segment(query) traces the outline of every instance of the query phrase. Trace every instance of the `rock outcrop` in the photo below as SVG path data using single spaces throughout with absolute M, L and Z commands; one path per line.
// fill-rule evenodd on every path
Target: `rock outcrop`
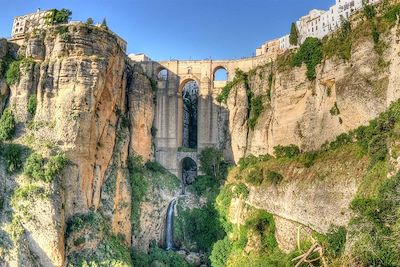
M 54 182 L 41 185 L 47 193 L 42 199 L 34 194 L 34 205 L 24 212 L 17 212 L 12 203 L 8 203 L 8 210 L 20 218 L 21 240 L 26 240 L 25 250 L 9 254 L 7 262 L 27 266 L 38 264 L 42 266 L 64 266 L 69 252 L 65 250 L 64 234 L 66 230 L 66 223 L 76 215 L 97 212 L 102 214 L 114 235 L 122 236 L 127 245 L 131 244 L 131 194 L 127 164 L 129 155 L 140 155 L 146 159 L 150 159 L 152 154 L 151 130 L 153 117 L 153 92 L 148 78 L 128 59 L 111 32 L 102 28 L 80 24 L 67 26 L 66 32 L 61 33 L 60 27 L 54 27 L 44 31 L 39 31 L 28 36 L 18 51 L 21 58 L 19 79 L 14 85 L 6 86 L 4 79 L 0 79 L 0 112 L 6 100 L 18 122 L 16 136 L 13 142 L 49 157 L 57 151 L 63 151 L 69 160 L 69 164 Z M 12 191 L 22 187 L 27 182 L 23 175 L 7 175 L 2 169 L 2 179 L 4 174 L 7 186 L 4 198 L 11 199 Z M 0 46 L 0 57 L 4 58 L 9 50 L 10 44 L 1 39 Z M 10 227 L 12 218 L 3 213 L 1 222 L 2 228 Z M 31 114 L 27 109 L 29 101 L 34 101 L 36 105 L 35 113 Z M 78 246 L 82 251 L 91 247 Z

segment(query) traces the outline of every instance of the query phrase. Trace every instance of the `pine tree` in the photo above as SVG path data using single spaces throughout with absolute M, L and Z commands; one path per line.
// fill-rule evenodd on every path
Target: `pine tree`
M 289 38 L 289 43 L 292 45 L 298 45 L 298 32 L 297 27 L 295 23 L 292 23 L 291 28 L 291 30 Z
M 104 18 L 101 24 L 101 28 L 102 27 L 106 29 L 108 29 L 106 18 Z

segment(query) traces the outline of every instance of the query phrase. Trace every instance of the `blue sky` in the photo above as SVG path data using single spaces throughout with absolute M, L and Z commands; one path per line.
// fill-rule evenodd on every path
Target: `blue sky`
M 38 8 L 46 9 L 55 8 L 67 8 L 73 10 L 73 20 L 85 20 L 90 16 L 96 21 L 101 21 L 105 16 L 109 27 L 128 42 L 128 53 L 144 53 L 156 60 L 179 59 L 231 59 L 252 56 L 256 48 L 267 40 L 279 37 L 289 32 L 291 22 L 296 20 L 313 8 L 326 9 L 333 4 L 335 0 L 171 0 L 30 0 L 0 0 L 0 37 L 10 37 L 13 17 L 34 11 Z

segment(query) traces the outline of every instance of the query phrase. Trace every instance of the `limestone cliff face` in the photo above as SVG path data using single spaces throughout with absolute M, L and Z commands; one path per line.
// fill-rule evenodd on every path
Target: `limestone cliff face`
M 247 127 L 249 106 L 245 85 L 241 83 L 232 89 L 227 102 L 227 108 L 229 112 L 229 123 L 233 157 L 236 162 L 245 155 L 273 154 L 273 148 L 278 145 L 296 144 L 304 150 L 315 150 L 327 141 L 330 141 L 340 134 L 351 130 L 367 122 L 385 110 L 389 104 L 400 96 L 398 88 L 400 81 L 398 73 L 399 63 L 398 54 L 399 50 L 397 29 L 396 27 L 384 38 L 388 46 L 383 56 L 383 61 L 391 63 L 386 67 L 378 66 L 379 57 L 375 51 L 371 36 L 365 37 L 353 45 L 351 59 L 347 62 L 335 58 L 324 61 L 317 69 L 317 77 L 315 81 L 309 81 L 306 76 L 306 66 L 284 70 L 280 69 L 276 63 L 258 68 L 253 74 L 249 75 L 249 87 L 255 96 L 267 96 L 271 87 L 271 100 L 264 99 L 264 109 L 258 119 L 254 129 Z
M 151 157 L 151 129 L 153 117 L 152 89 L 146 76 L 130 63 L 125 54 L 116 41 L 116 37 L 108 31 L 97 27 L 88 27 L 82 24 L 68 26 L 66 33 L 60 34 L 59 29 L 54 28 L 28 36 L 18 52 L 20 56 L 29 60 L 22 60 L 19 81 L 10 87 L 6 86 L 4 80 L 0 80 L 0 112 L 3 108 L 4 99 L 8 99 L 8 106 L 12 109 L 18 123 L 16 138 L 13 142 L 30 147 L 33 151 L 39 151 L 45 155 L 51 155 L 53 148 L 65 152 L 70 162 L 56 182 L 49 185 L 43 185 L 50 194 L 49 200 L 37 204 L 36 208 L 42 211 L 30 210 L 37 220 L 22 220 L 23 238 L 27 240 L 27 249 L 42 266 L 64 266 L 66 257 L 64 235 L 67 221 L 77 214 L 84 214 L 90 211 L 101 212 L 109 221 L 113 233 L 124 237 L 126 244 L 131 244 L 131 226 L 130 217 L 131 193 L 128 179 L 127 160 L 129 155 L 138 154 L 147 159 Z M 23 182 L 22 175 L 13 176 L 5 175 L 9 188 L 8 195 L 14 189 L 19 188 Z M 14 256 L 7 261 L 12 265 L 20 263 L 28 267 L 31 262 L 23 258 L 28 256 Z M 34 117 L 27 110 L 29 98 L 35 98 L 38 103 Z M 0 57 L 5 56 L 9 44 L 0 41 Z M 47 149 L 45 144 L 52 149 Z

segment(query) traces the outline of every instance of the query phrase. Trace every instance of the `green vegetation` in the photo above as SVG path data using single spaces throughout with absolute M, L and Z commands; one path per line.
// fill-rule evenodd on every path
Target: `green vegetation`
M 108 27 L 107 22 L 105 17 L 102 21 L 101 26 L 103 28 L 107 30 L 108 30 Z
M 300 47 L 300 48 L 294 56 L 292 62 L 292 66 L 300 67 L 302 63 L 305 63 L 307 67 L 307 71 L 306 75 L 309 80 L 314 80 L 316 77 L 316 73 L 315 69 L 318 64 L 320 64 L 323 58 L 322 46 L 322 42 L 316 38 L 308 37 Z
M 67 23 L 70 21 L 72 14 L 71 10 L 66 9 L 56 10 L 58 9 L 53 9 L 49 11 L 49 13 L 45 16 L 46 24 L 49 25 L 54 25 Z
M 67 222 L 66 237 L 72 239 L 75 246 L 78 246 L 84 242 L 89 242 L 93 239 L 98 239 L 98 246 L 94 249 L 87 249 L 80 251 L 74 251 L 68 255 L 68 266 L 105 266 L 128 267 L 132 266 L 131 254 L 129 248 L 124 245 L 124 241 L 119 237 L 112 235 L 110 227 L 106 222 L 100 213 L 92 212 L 85 214 L 77 214 L 74 216 Z
M 336 116 L 340 115 L 340 111 L 337 105 L 337 102 L 335 102 L 333 107 L 331 108 L 330 113 L 332 116 Z
M 41 197 L 45 197 L 46 193 L 44 188 L 33 184 L 28 184 L 28 185 L 21 187 L 17 188 L 14 193 L 12 197 L 12 201 L 14 204 L 23 201 L 35 199 Z
M 29 177 L 37 181 L 43 181 L 48 183 L 52 182 L 55 177 L 62 171 L 67 164 L 68 160 L 64 154 L 60 153 L 56 155 L 49 158 L 46 163 L 44 158 L 40 154 L 36 153 L 32 153 L 27 159 L 24 168 L 24 174 Z
M 0 154 L 4 160 L 6 165 L 6 170 L 8 174 L 12 174 L 17 172 L 21 170 L 22 166 L 22 154 L 24 150 L 25 149 L 21 146 L 16 144 L 3 144 L 0 148 L 1 149 Z
M 195 246 L 192 249 L 201 251 L 205 253 L 210 253 L 213 244 L 218 240 L 224 237 L 224 231 L 218 220 L 218 214 L 213 205 L 210 203 L 205 206 L 201 208 L 197 208 L 190 210 L 180 210 L 179 215 L 175 218 L 177 219 L 176 223 L 181 227 L 177 228 L 181 233 L 177 232 L 176 235 L 184 238 L 179 241 L 189 245 L 194 242 Z
M 13 60 L 8 67 L 5 74 L 6 78 L 6 83 L 10 86 L 15 84 L 19 81 L 22 69 L 26 69 L 27 70 L 32 69 L 35 64 L 35 61 L 31 58 L 21 58 L 23 59 Z
M 274 148 L 274 154 L 276 157 L 277 158 L 293 158 L 299 155 L 301 152 L 298 146 L 292 144 L 288 146 L 283 146 L 279 145 L 275 147 Z
M 8 108 L 4 110 L 2 115 L 0 119 L 0 142 L 12 139 L 13 136 L 15 132 L 16 123 L 14 115 L 11 109 L 9 108 Z
M 261 96 L 256 96 L 258 97 L 254 97 L 251 99 L 249 116 L 248 123 L 249 128 L 253 131 L 255 127 L 258 119 L 264 109 L 263 101 L 263 97 Z
M 200 166 L 200 170 L 207 175 L 213 177 L 214 179 L 219 181 L 224 179 L 226 177 L 228 164 L 227 166 L 227 164 L 224 160 L 222 152 L 216 149 L 212 148 L 206 148 L 201 151 L 201 153 L 199 159 L 201 164 Z
M 233 80 L 233 81 L 227 83 L 227 85 L 225 86 L 217 97 L 216 100 L 220 103 L 225 103 L 226 105 L 228 97 L 232 88 L 237 85 L 244 82 L 245 86 L 248 86 L 248 75 L 244 72 L 239 69 L 236 69 L 235 72 L 235 76 Z
M 233 192 L 234 196 L 238 198 L 241 197 L 246 200 L 249 195 L 249 191 L 247 187 L 244 183 L 240 183 L 234 186 Z
M 213 246 L 212 252 L 210 258 L 213 267 L 225 267 L 227 263 L 228 258 L 232 248 L 232 246 L 228 237 L 226 236 L 225 238 L 216 242 Z
M 382 184 L 379 188 L 378 193 L 375 197 L 358 198 L 352 201 L 351 207 L 356 216 L 351 220 L 352 230 L 352 235 L 357 237 L 355 243 L 352 248 L 354 257 L 365 266 L 400 266 L 400 261 L 398 254 L 398 238 L 400 235 L 399 223 L 400 225 L 400 201 L 398 196 L 400 188 L 400 172 L 394 177 Z
M 138 156 L 133 156 L 128 159 L 129 179 L 131 187 L 132 193 L 132 209 L 131 214 L 133 227 L 138 229 L 140 224 L 139 222 L 140 216 L 140 205 L 144 198 L 149 186 L 147 181 L 144 177 L 145 170 L 142 157 Z
M 9 67 L 12 63 L 12 62 L 16 60 L 14 56 L 9 52 L 8 52 L 4 58 L 0 59 L 0 78 L 4 78 Z
M 299 36 L 297 28 L 296 23 L 292 23 L 291 25 L 291 29 L 289 39 L 289 43 L 294 46 L 298 45 L 298 40 Z
M 134 267 L 138 267 L 159 266 L 176 267 L 189 267 L 190 265 L 180 256 L 176 253 L 172 251 L 166 251 L 158 247 L 154 241 L 151 244 L 149 254 L 146 254 L 136 250 L 133 250 L 132 257 Z
M 27 106 L 28 112 L 32 115 L 30 116 L 34 116 L 36 112 L 37 104 L 36 95 L 31 95 L 28 100 L 28 108 Z
M 86 21 L 85 23 L 87 26 L 91 26 L 95 23 L 94 22 L 93 18 L 89 17 Z
M 243 170 L 251 166 L 257 164 L 255 163 L 267 161 L 274 158 L 270 155 L 266 154 L 267 155 L 261 155 L 257 157 L 253 155 L 251 155 L 241 158 L 238 163 L 240 170 Z
M 283 176 L 279 173 L 274 171 L 268 170 L 266 176 L 269 182 L 273 184 L 273 185 L 277 185 L 278 184 L 283 180 Z

